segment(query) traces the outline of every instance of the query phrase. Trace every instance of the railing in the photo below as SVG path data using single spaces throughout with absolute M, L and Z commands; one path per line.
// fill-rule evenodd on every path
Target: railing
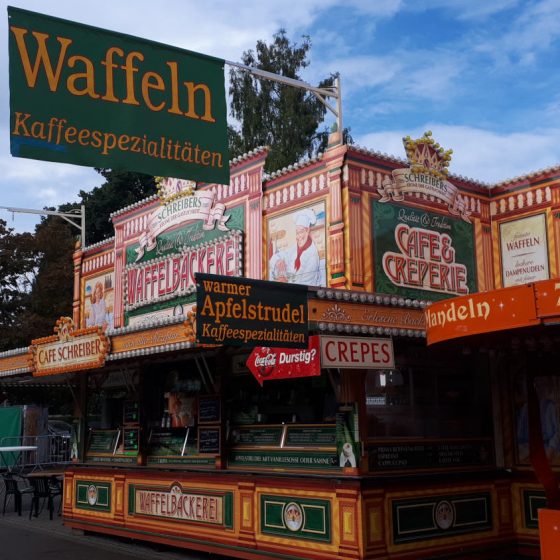
M 42 435 L 40 436 L 12 436 L 0 438 L 0 448 L 15 449 L 12 451 L 3 451 L 0 463 L 0 469 L 17 470 L 15 471 L 40 469 L 52 466 L 65 464 L 71 462 L 71 439 L 69 435 Z M 17 450 L 18 447 L 24 448 L 21 450 Z M 25 449 L 30 447 L 35 449 Z

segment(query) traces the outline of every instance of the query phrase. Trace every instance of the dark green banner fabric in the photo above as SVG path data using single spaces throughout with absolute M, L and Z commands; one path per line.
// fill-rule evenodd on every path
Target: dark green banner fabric
M 21 445 L 19 438 L 22 434 L 22 407 L 0 407 L 0 447 L 8 447 Z M 8 452 L 4 452 L 0 461 L 0 468 L 5 467 L 10 467 L 18 460 L 18 453 Z
M 11 152 L 12 156 L 91 166 L 135 171 L 161 176 L 183 178 L 204 182 L 229 184 L 229 171 L 223 60 L 142 39 L 15 8 L 9 6 L 10 128 Z

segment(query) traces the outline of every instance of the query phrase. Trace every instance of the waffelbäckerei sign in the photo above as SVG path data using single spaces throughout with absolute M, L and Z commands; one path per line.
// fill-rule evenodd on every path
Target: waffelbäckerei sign
M 196 273 L 197 299 L 196 322 L 196 338 L 198 342 L 206 344 L 217 344 L 297 348 L 307 348 L 308 338 L 307 286 L 208 274 Z
M 9 7 L 10 109 L 10 142 L 12 156 L 106 168 L 119 168 L 152 174 L 227 184 L 229 175 L 223 60 L 145 40 L 16 8 Z

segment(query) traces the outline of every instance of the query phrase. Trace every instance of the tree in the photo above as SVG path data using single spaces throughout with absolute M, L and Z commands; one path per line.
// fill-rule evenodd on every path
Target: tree
M 18 318 L 28 303 L 33 274 L 36 264 L 34 238 L 30 233 L 15 234 L 12 228 L 8 228 L 6 221 L 0 219 L 0 350 L 6 350 L 26 344 L 21 338 L 18 327 Z
M 311 92 L 264 79 L 260 79 L 245 71 L 233 68 L 230 72 L 231 115 L 240 122 L 240 130 L 230 126 L 228 130 L 231 159 L 261 145 L 270 146 L 270 152 L 265 166 L 267 171 L 275 171 L 293 163 L 304 156 L 313 157 L 321 147 L 326 147 L 327 131 L 317 132 L 326 112 L 326 108 Z M 257 41 L 256 54 L 251 50 L 245 52 L 242 57 L 243 64 L 294 79 L 301 79 L 298 73 L 309 65 L 308 54 L 311 44 L 309 36 L 304 36 L 301 45 L 290 43 L 285 30 L 281 28 L 273 37 L 273 41 L 269 46 L 263 41 Z M 321 81 L 319 87 L 328 87 L 333 85 L 336 74 Z
M 55 217 L 42 218 L 44 219 L 36 228 L 34 239 L 34 274 L 30 284 L 30 288 L 26 301 L 26 305 L 16 319 L 18 334 L 24 345 L 28 345 L 35 338 L 51 335 L 57 319 L 63 316 L 72 316 L 73 294 L 73 262 L 72 255 L 75 247 L 76 237 L 76 230 L 61 218 Z
M 110 214 L 123 208 L 128 205 L 135 203 L 157 193 L 154 177 L 141 173 L 95 168 L 105 179 L 105 184 L 95 188 L 90 192 L 80 191 L 79 195 L 86 212 L 86 243 L 90 245 L 101 241 L 114 235 L 114 230 L 110 218 Z M 68 210 L 78 208 L 77 204 L 69 204 L 59 208 Z

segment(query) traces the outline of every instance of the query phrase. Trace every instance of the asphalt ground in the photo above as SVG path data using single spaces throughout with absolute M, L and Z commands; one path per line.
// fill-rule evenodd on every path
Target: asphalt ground
M 133 540 L 90 533 L 82 534 L 64 526 L 61 518 L 57 513 L 51 522 L 48 511 L 45 507 L 38 517 L 29 519 L 30 498 L 24 495 L 23 512 L 21 518 L 13 510 L 13 499 L 8 502 L 5 515 L 0 517 L 0 560 L 129 560 L 133 558 L 140 560 L 228 560 L 228 557 L 201 552 L 197 552 Z M 3 503 L 3 491 L 0 491 L 0 507 Z M 58 510 L 59 500 L 55 499 L 55 512 Z

